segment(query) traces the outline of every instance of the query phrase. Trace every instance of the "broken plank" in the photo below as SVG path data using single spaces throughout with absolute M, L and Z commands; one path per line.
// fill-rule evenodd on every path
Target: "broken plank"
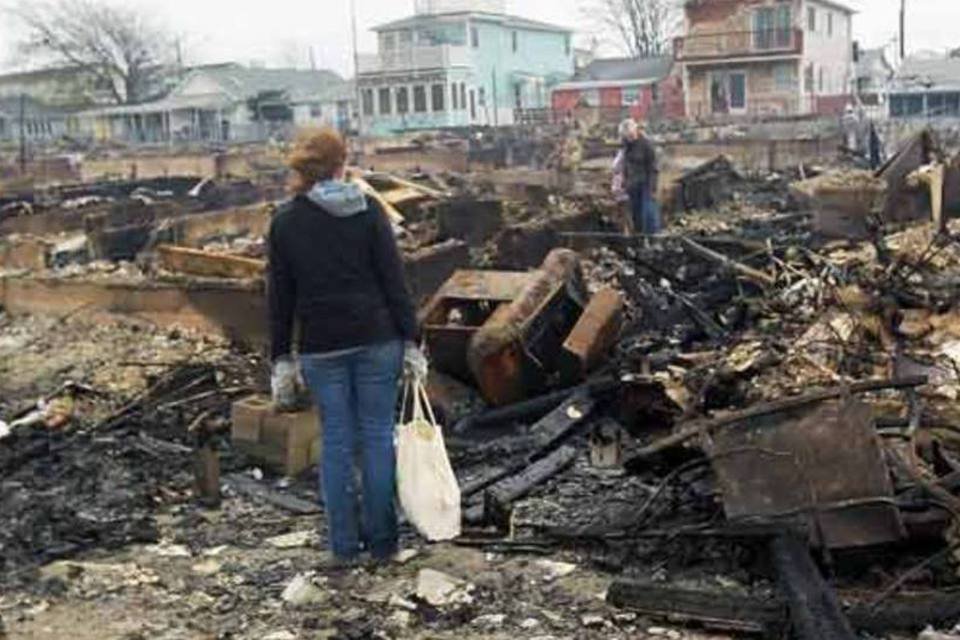
M 798 396 L 785 398 L 780 400 L 758 404 L 747 409 L 712 419 L 695 421 L 672 434 L 636 451 L 626 464 L 632 466 L 663 451 L 681 445 L 702 435 L 706 435 L 715 430 L 755 418 L 782 412 L 850 394 L 857 394 L 890 389 L 913 388 L 927 383 L 927 376 L 913 376 L 894 380 L 868 380 L 825 389 Z
M 156 256 L 161 268 L 171 272 L 197 276 L 238 279 L 255 279 L 262 278 L 266 269 L 266 262 L 262 260 L 226 254 L 209 252 L 185 247 L 166 245 L 161 245 L 156 248 Z
M 849 621 L 844 614 L 838 597 L 824 579 L 812 558 L 805 538 L 786 533 L 774 538 L 769 544 L 770 555 L 777 572 L 781 591 L 787 602 L 794 636 L 801 640 L 855 640 L 856 636 Z
M 320 513 L 319 505 L 272 489 L 253 479 L 240 474 L 232 474 L 226 477 L 227 483 L 235 490 L 253 499 L 270 504 L 298 515 L 311 515 Z
M 570 446 L 565 446 L 529 466 L 523 471 L 498 483 L 485 492 L 483 510 L 484 520 L 489 523 L 494 523 L 502 529 L 506 529 L 511 517 L 513 503 L 529 494 L 533 489 L 561 472 L 573 464 L 577 455 L 577 450 Z
M 684 623 L 695 622 L 709 628 L 726 631 L 761 634 L 767 637 L 779 637 L 786 624 L 787 612 L 784 603 L 778 600 L 763 600 L 757 597 L 728 593 L 685 589 L 626 580 L 618 580 L 611 585 L 607 593 L 607 602 L 616 607 L 673 623 L 680 622 Z

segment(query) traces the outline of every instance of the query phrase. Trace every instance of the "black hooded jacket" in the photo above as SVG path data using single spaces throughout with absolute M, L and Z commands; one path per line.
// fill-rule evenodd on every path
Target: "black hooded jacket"
M 272 356 L 273 360 L 291 353 L 295 318 L 300 324 L 299 354 L 319 354 L 375 344 L 395 339 L 415 340 L 418 332 L 415 308 L 405 281 L 403 264 L 390 222 L 377 204 L 368 200 L 367 210 L 346 217 L 333 215 L 305 196 L 297 196 L 282 206 L 272 221 L 268 240 L 269 268 L 267 284 Z

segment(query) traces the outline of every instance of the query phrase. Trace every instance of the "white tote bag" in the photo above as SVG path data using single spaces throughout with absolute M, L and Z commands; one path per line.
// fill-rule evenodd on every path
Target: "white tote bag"
M 410 421 L 397 426 L 397 483 L 399 500 L 406 517 L 424 537 L 431 541 L 452 540 L 461 534 L 461 496 L 459 486 L 449 460 L 440 428 L 436 423 L 424 385 L 420 380 L 405 383 L 402 406 L 401 421 L 411 415 Z

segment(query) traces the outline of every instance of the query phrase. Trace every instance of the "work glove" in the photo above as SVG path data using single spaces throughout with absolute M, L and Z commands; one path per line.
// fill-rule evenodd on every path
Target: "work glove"
M 271 387 L 272 399 L 275 410 L 279 412 L 287 412 L 295 410 L 297 405 L 297 370 L 295 361 L 289 356 L 282 356 L 276 360 L 273 366 L 271 376 Z
M 429 363 L 426 356 L 421 348 L 415 342 L 408 342 L 405 344 L 404 359 L 404 377 L 409 380 L 425 382 L 427 378 L 429 369 Z

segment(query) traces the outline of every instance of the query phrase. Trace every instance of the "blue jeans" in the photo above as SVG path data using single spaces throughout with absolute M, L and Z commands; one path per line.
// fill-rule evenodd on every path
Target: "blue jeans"
M 323 426 L 323 447 L 319 478 L 328 520 L 331 550 L 338 559 L 350 559 L 362 551 L 361 540 L 375 557 L 387 558 L 397 550 L 397 518 L 394 507 L 396 466 L 394 440 L 395 412 L 403 360 L 403 342 L 396 340 L 329 357 L 301 356 L 303 375 L 320 409 Z M 358 514 L 358 503 L 353 466 L 359 454 L 362 471 L 362 537 Z
M 647 235 L 652 235 L 661 232 L 661 224 L 658 204 L 654 198 L 648 185 L 641 185 L 629 190 L 628 193 L 635 232 Z

